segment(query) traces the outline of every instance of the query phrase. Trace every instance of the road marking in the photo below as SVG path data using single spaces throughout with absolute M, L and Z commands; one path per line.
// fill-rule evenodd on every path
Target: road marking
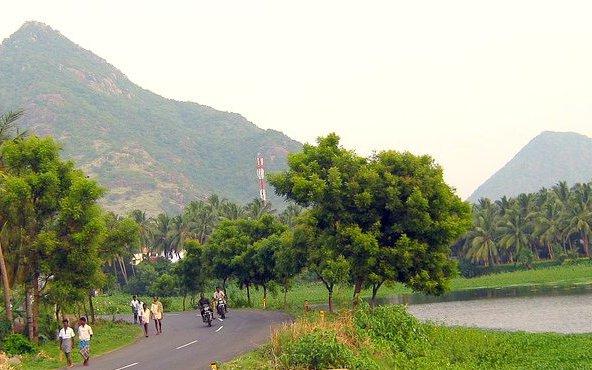
M 128 368 L 139 364 L 136 362 L 116 369 L 114 370 L 120 370 Z
M 222 322 L 224 321 L 220 318 L 217 319 L 221 322 Z
M 220 331 L 223 327 L 224 326 L 220 326 L 217 330 L 214 331 L 216 332 Z
M 168 313 L 169 316 L 174 316 L 181 315 L 179 313 Z
M 197 342 L 197 340 L 195 340 L 193 341 L 183 345 L 176 348 L 175 349 L 177 350 L 188 346 L 193 344 Z

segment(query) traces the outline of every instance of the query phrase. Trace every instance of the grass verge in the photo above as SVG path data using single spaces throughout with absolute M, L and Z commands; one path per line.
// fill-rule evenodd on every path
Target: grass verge
M 272 333 L 271 343 L 222 366 L 225 370 L 248 369 L 316 369 L 337 368 L 360 369 L 432 369 L 437 368 L 462 369 L 592 369 L 592 353 L 588 350 L 592 344 L 592 334 L 567 335 L 544 333 L 504 332 L 467 328 L 449 327 L 420 322 L 406 312 L 403 306 L 384 306 L 372 312 L 367 309 L 354 312 L 344 311 L 334 316 L 323 318 L 318 314 L 312 314 L 298 319 L 294 324 L 286 325 Z

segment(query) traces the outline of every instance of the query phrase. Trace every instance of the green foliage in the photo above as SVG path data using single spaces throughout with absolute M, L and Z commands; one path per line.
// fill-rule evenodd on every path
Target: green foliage
M 175 276 L 165 273 L 156 278 L 156 280 L 151 284 L 149 289 L 150 295 L 155 296 L 161 297 L 173 296 L 178 295 L 178 283 Z
M 347 260 L 350 281 L 354 282 L 356 299 L 364 285 L 372 285 L 374 294 L 385 281 L 399 281 L 416 290 L 439 295 L 446 289 L 448 280 L 456 270 L 454 262 L 449 259 L 450 245 L 470 227 L 470 207 L 454 194 L 454 190 L 444 182 L 442 169 L 429 157 L 391 151 L 379 152 L 369 159 L 363 158 L 340 146 L 338 135 L 331 134 L 318 139 L 318 146 L 305 145 L 302 151 L 288 156 L 289 170 L 271 176 L 270 181 L 278 193 L 304 207 L 309 207 L 308 217 L 302 220 L 308 229 L 308 240 L 297 244 L 307 249 L 308 267 L 316 273 L 326 286 L 330 296 L 334 285 L 322 274 L 335 278 L 334 261 Z
M 22 334 L 10 334 L 4 339 L 3 344 L 3 348 L 6 353 L 10 355 L 18 355 L 34 353 L 36 350 L 35 346 Z
M 2 319 L 0 319 L 0 342 L 4 341 L 5 337 L 11 333 L 11 324 L 8 320 Z

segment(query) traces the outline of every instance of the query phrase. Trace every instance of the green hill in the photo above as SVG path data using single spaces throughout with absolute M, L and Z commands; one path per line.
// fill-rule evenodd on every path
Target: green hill
M 521 193 L 535 192 L 544 187 L 550 187 L 561 181 L 566 181 L 570 186 L 579 182 L 592 182 L 592 139 L 583 135 L 571 132 L 543 132 L 532 140 L 523 148 L 504 166 L 479 187 L 468 199 L 474 202 L 481 198 L 499 199 L 503 196 L 515 196 Z
M 22 122 L 25 128 L 39 135 L 53 135 L 62 143 L 64 153 L 109 189 L 105 202 L 106 207 L 121 213 L 138 207 L 152 213 L 177 210 L 189 201 L 215 192 L 235 201 L 246 202 L 259 195 L 255 172 L 255 159 L 258 152 L 264 154 L 268 172 L 284 168 L 287 153 L 301 149 L 301 144 L 277 131 L 260 129 L 239 114 L 219 111 L 204 105 L 167 99 L 135 85 L 121 72 L 93 53 L 78 46 L 48 26 L 37 22 L 27 22 L 15 33 L 3 41 L 0 47 L 0 112 L 12 109 L 25 108 L 26 115 Z M 279 200 L 272 196 L 271 201 L 277 204 Z

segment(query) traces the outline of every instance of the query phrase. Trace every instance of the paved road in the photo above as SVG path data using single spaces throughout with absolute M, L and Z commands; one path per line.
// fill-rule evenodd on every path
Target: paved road
M 418 318 L 442 323 L 447 325 L 480 327 L 481 328 L 536 332 L 583 333 L 592 332 L 592 294 L 559 296 L 487 299 L 412 305 L 408 306 L 408 310 Z
M 154 335 L 154 328 L 152 320 L 150 324 L 150 338 L 142 337 L 132 345 L 102 356 L 91 358 L 89 369 L 128 369 L 132 370 L 147 369 L 173 370 L 202 369 L 210 369 L 209 365 L 212 361 L 225 362 L 268 341 L 271 326 L 290 321 L 289 316 L 281 312 L 275 311 L 241 310 L 232 310 L 223 322 L 216 320 L 211 328 L 204 325 L 198 313 L 194 311 L 179 313 L 167 313 L 163 322 L 163 334 Z

